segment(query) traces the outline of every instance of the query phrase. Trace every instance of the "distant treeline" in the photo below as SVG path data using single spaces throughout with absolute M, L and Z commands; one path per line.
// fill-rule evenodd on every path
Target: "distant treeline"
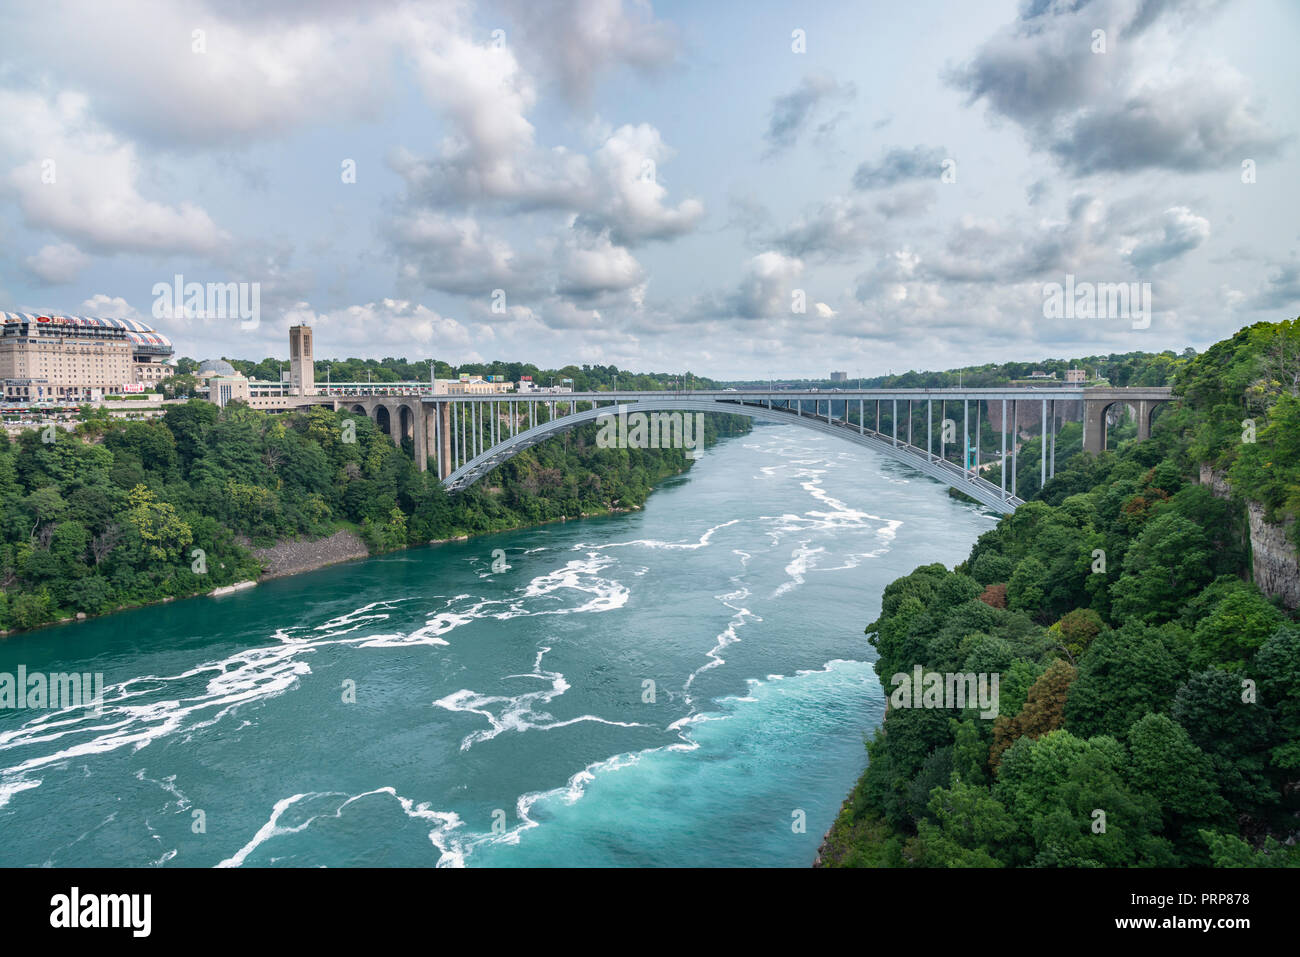
M 432 372 L 436 378 L 453 379 L 462 374 L 487 376 L 499 375 L 514 383 L 527 376 L 539 386 L 560 385 L 571 379 L 574 391 L 634 390 L 653 391 L 690 387 L 700 389 L 718 388 L 716 381 L 686 372 L 660 373 L 633 373 L 611 365 L 569 365 L 556 369 L 541 368 L 531 363 L 496 361 L 488 363 L 468 363 L 456 366 L 435 359 Z M 430 377 L 430 361 L 391 357 L 380 359 L 315 359 L 314 376 L 317 382 L 355 383 L 412 381 L 427 382 Z M 278 382 L 289 363 L 275 358 L 267 358 L 257 362 L 241 359 L 227 359 L 235 369 L 250 378 Z M 197 371 L 200 363 L 190 357 L 177 360 L 177 374 L 190 375 Z
M 903 374 L 868 377 L 849 376 L 846 382 L 823 379 L 794 380 L 782 379 L 777 382 L 796 387 L 893 389 L 898 388 L 940 388 L 957 387 L 980 388 L 1001 386 L 1018 379 L 1028 379 L 1033 372 L 1055 373 L 1057 383 L 1064 382 L 1064 372 L 1069 368 L 1084 369 L 1093 377 L 1106 379 L 1114 386 L 1157 386 L 1170 384 L 1177 373 L 1197 352 L 1189 347 L 1180 354 L 1168 350 L 1158 353 L 1135 352 L 1068 359 L 1045 359 L 1034 362 L 989 363 L 942 371 L 909 371 Z M 722 382 L 723 386 L 767 388 L 771 379 Z

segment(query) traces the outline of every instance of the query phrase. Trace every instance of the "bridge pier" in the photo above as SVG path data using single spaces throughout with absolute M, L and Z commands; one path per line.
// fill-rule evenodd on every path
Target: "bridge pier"
M 1000 469 L 1000 491 L 1005 499 L 1007 488 L 1007 458 L 1006 425 L 1007 420 L 1006 411 L 1007 400 L 1003 398 L 1002 403 L 1002 412 L 1000 420 L 1001 446 Z
M 1048 428 L 1047 415 L 1047 401 L 1044 397 L 1041 404 L 1040 427 L 1041 460 L 1040 471 L 1040 489 L 1047 483 L 1047 451 L 1048 441 L 1047 432 Z
M 1012 399 L 1012 440 L 1011 463 L 1011 495 L 1015 499 L 1017 491 L 1017 475 L 1019 442 L 1018 423 L 1018 400 Z
M 1084 450 L 1089 453 L 1098 454 L 1105 449 L 1105 413 L 1111 403 L 1104 400 L 1085 400 L 1085 406 L 1083 420 L 1083 440 Z
M 421 403 L 416 403 L 413 408 L 409 406 L 405 407 L 411 416 L 411 427 L 413 443 L 413 451 L 417 468 L 421 471 L 427 471 L 427 460 L 429 452 L 426 431 L 426 417 Z
M 420 471 L 427 471 L 430 456 L 435 460 L 435 467 L 439 480 L 446 478 L 450 473 L 450 427 L 449 407 L 446 402 L 437 402 L 426 406 L 422 403 L 418 425 L 417 434 L 422 437 L 422 443 L 417 443 L 417 451 L 424 451 L 416 457 Z

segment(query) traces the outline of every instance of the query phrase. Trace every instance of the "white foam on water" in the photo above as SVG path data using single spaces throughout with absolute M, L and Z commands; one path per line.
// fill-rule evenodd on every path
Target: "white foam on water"
M 29 779 L 9 781 L 0 781 L 0 808 L 5 807 L 13 795 L 23 791 L 39 787 L 42 783 L 41 779 Z
M 524 833 L 543 825 L 531 815 L 537 805 L 556 800 L 570 807 L 586 796 L 591 784 L 602 774 L 611 773 L 635 766 L 659 753 L 686 752 L 700 749 L 703 745 L 689 736 L 689 731 L 694 725 L 735 719 L 735 713 L 711 712 L 695 712 L 672 723 L 667 730 L 678 732 L 679 740 L 672 743 L 620 754 L 591 763 L 571 776 L 564 785 L 544 791 L 530 792 L 520 795 L 516 802 L 517 815 L 522 823 L 500 834 L 484 834 L 465 840 L 461 846 L 467 854 L 474 848 L 486 844 L 519 844 Z M 751 694 L 720 698 L 717 703 L 724 709 L 732 705 L 760 703 L 761 699 L 754 694 L 766 684 L 830 673 L 844 666 L 865 666 L 869 671 L 863 682 L 871 683 L 875 676 L 866 662 L 834 658 L 819 669 L 800 669 L 792 676 L 773 674 L 763 680 L 747 679 Z
M 574 550 L 586 550 L 592 552 L 602 551 L 607 549 L 629 547 L 641 547 L 653 549 L 688 550 L 695 550 L 708 547 L 714 534 L 721 529 L 740 523 L 742 519 L 732 519 L 707 529 L 696 542 L 671 542 L 649 539 L 642 539 L 624 542 L 617 542 L 598 545 L 591 545 L 579 543 L 572 546 Z
M 402 811 L 407 817 L 425 822 L 433 821 L 437 825 L 428 835 L 431 842 L 440 854 L 436 866 L 461 866 L 464 862 L 464 853 L 451 833 L 464 824 L 456 813 L 433 810 L 428 803 L 419 803 L 397 794 L 393 787 L 385 786 L 349 796 L 342 792 L 309 792 L 296 794 L 276 802 L 269 819 L 237 853 L 215 865 L 220 868 L 241 866 L 252 852 L 273 839 L 304 832 L 313 822 L 327 817 L 340 818 L 349 806 L 365 798 L 376 795 L 386 795 L 395 799 Z M 330 812 L 324 811 L 312 815 L 299 824 L 290 827 L 279 824 L 281 816 L 290 808 L 302 801 L 326 798 L 345 798 Z
M 739 585 L 736 591 L 713 597 L 735 612 L 724 631 L 717 636 L 715 645 L 705 654 L 709 661 L 691 673 L 684 684 L 685 701 L 690 706 L 693 702 L 689 690 L 696 677 L 705 671 L 724 665 L 726 660 L 720 654 L 728 645 L 741 641 L 736 631 L 745 624 L 747 620 L 762 621 L 761 617 L 756 615 L 747 608 L 734 604 L 750 596 L 750 590 L 740 582 L 740 578 L 737 576 L 730 579 Z
M 784 570 L 790 580 L 783 583 L 774 590 L 772 597 L 776 598 L 805 583 L 805 573 L 815 567 L 815 556 L 825 553 L 825 548 L 821 546 L 811 547 L 810 543 L 806 540 L 799 543 L 791 554 L 791 561 L 786 565 Z
M 596 574 L 614 560 L 593 554 L 537 577 L 506 600 L 483 600 L 464 593 L 445 600 L 444 607 L 430 614 L 423 625 L 410 631 L 366 632 L 391 620 L 394 607 L 413 598 L 397 598 L 371 602 L 315 626 L 281 627 L 272 632 L 273 645 L 242 650 L 221 660 L 204 662 L 178 674 L 141 676 L 105 688 L 102 710 L 67 708 L 42 712 L 19 726 L 0 733 L 0 808 L 16 794 L 39 787 L 43 781 L 32 774 L 39 769 L 63 766 L 73 759 L 129 748 L 137 751 L 160 739 L 177 734 L 188 735 L 217 723 L 242 705 L 267 701 L 296 687 L 312 671 L 305 657 L 327 646 L 381 649 L 411 646 L 448 646 L 447 634 L 478 619 L 599 612 L 619 608 L 629 600 L 625 586 Z M 564 602 L 566 592 L 590 597 L 577 605 Z M 536 726 L 545 729 L 562 725 L 542 715 Z M 565 723 L 606 720 L 590 714 Z M 14 754 L 10 762 L 4 762 L 5 751 Z
M 488 722 L 489 727 L 471 733 L 462 740 L 460 751 L 468 750 L 475 744 L 488 741 L 508 731 L 521 733 L 534 730 L 545 731 L 587 722 L 591 722 L 620 727 L 649 727 L 641 722 L 622 722 L 588 714 L 564 720 L 557 720 L 548 712 L 537 710 L 536 706 L 545 705 L 571 688 L 562 673 L 542 670 L 540 661 L 551 648 L 545 647 L 539 651 L 531 674 L 505 676 L 518 679 L 539 679 L 549 683 L 549 687 L 516 695 L 484 695 L 469 689 L 461 689 L 434 702 L 434 706 L 453 712 L 478 714 Z

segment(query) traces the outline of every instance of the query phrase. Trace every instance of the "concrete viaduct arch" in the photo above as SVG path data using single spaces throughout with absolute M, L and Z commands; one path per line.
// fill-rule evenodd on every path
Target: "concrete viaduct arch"
M 1123 403 L 1131 406 L 1136 413 L 1138 441 L 1150 438 L 1153 413 L 1158 405 L 1171 399 L 1170 391 L 1167 387 L 1133 388 L 1095 388 L 1086 390 L 1084 400 L 1084 436 L 1083 443 L 1085 451 L 1099 453 L 1106 448 L 1106 413 L 1114 404 Z
M 427 433 L 426 412 L 421 396 L 353 396 L 334 400 L 334 407 L 368 417 L 381 431 L 390 436 L 396 446 L 401 449 L 403 437 L 413 441 L 415 461 L 424 469 L 430 446 L 426 442 Z

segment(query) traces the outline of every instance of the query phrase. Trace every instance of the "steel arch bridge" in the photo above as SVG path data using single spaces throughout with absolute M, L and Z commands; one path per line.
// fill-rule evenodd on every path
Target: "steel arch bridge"
M 1119 401 L 1133 406 L 1139 413 L 1139 439 L 1148 437 L 1153 406 L 1171 398 L 1168 388 L 1092 389 L 1054 388 L 954 389 L 916 390 L 624 392 L 443 395 L 422 398 L 426 428 L 404 427 L 423 466 L 425 454 L 434 459 L 443 485 L 450 490 L 464 489 L 524 450 L 578 426 L 621 413 L 714 413 L 743 415 L 759 421 L 794 424 L 874 450 L 965 493 L 990 508 L 1007 514 L 1024 502 L 1016 493 L 1019 421 L 1037 422 L 1042 438 L 1040 477 L 1043 484 L 1054 474 L 1057 424 L 1063 416 L 1056 403 L 1084 404 L 1071 419 L 1084 421 L 1084 449 L 1104 448 L 1105 411 Z M 995 418 L 1001 437 L 991 461 L 981 462 L 980 437 L 981 421 L 993 428 Z M 983 468 L 1005 461 L 1010 463 L 997 485 L 982 477 Z M 925 446 L 914 434 L 916 404 L 925 404 Z M 960 464 L 948 460 L 948 447 L 958 443 L 967 450 Z M 963 419 L 959 440 L 948 411 L 959 405 Z M 898 412 L 903 403 L 908 404 L 904 429 L 900 430 Z M 868 428 L 868 403 L 874 403 L 875 428 Z M 882 410 L 888 410 L 889 431 L 881 429 Z M 970 428 L 970 404 L 976 405 L 975 426 Z M 1018 419 L 1027 402 L 1033 415 Z M 858 421 L 848 421 L 854 403 Z

